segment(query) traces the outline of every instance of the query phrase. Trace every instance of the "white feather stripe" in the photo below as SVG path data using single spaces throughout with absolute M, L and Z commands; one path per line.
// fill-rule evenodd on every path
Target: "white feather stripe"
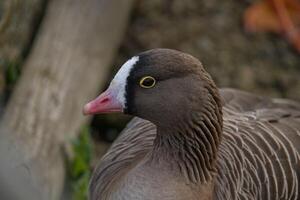
M 110 90 L 118 101 L 120 102 L 123 107 L 124 109 L 126 105 L 126 98 L 125 100 L 126 91 L 127 79 L 136 63 L 138 62 L 139 58 L 140 57 L 137 56 L 133 57 L 123 64 L 111 82 L 109 88 Z

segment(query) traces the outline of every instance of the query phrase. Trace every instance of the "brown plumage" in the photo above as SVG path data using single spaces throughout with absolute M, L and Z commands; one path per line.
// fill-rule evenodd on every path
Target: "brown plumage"
M 191 56 L 177 51 L 165 49 L 154 49 L 138 55 L 134 62 L 130 62 L 130 69 L 125 82 L 126 86 L 124 91 L 125 103 L 120 103 L 124 112 L 133 115 L 138 116 L 131 121 L 101 160 L 99 165 L 94 172 L 90 185 L 90 196 L 91 200 L 140 199 L 208 200 L 213 199 L 268 199 L 272 200 L 287 199 L 299 199 L 300 161 L 300 104 L 289 100 L 264 98 L 233 89 L 217 89 L 214 83 L 199 61 Z M 139 82 L 143 76 L 150 76 L 156 79 L 155 86 L 147 89 L 140 87 Z M 92 103 L 84 109 L 87 114 L 109 111 L 105 110 L 90 111 Z M 121 75 L 117 75 L 113 82 L 120 79 Z M 109 89 L 114 87 L 119 84 L 112 83 Z M 100 103 L 94 105 L 101 107 Z

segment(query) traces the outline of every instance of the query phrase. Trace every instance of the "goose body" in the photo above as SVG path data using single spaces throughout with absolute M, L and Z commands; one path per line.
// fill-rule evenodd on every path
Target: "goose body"
M 140 63 L 130 63 L 137 68 L 141 68 L 141 72 L 132 70 L 127 72 L 125 84 L 135 84 L 131 78 L 140 74 L 158 77 L 156 86 L 151 89 L 146 89 L 146 95 L 141 91 L 126 86 L 125 99 L 132 98 L 137 99 L 132 102 L 119 103 L 124 112 L 137 116 L 126 127 L 101 160 L 94 172 L 90 185 L 90 199 L 95 200 L 152 200 L 156 199 L 177 200 L 230 200 L 234 199 L 255 200 L 275 200 L 288 199 L 295 200 L 300 199 L 300 104 L 289 100 L 265 98 L 241 91 L 232 89 L 217 89 L 209 76 L 201 66 L 200 62 L 188 55 L 176 51 L 164 49 L 157 49 L 142 53 L 139 57 Z M 155 87 L 157 91 L 166 92 L 166 96 L 158 97 L 159 101 L 150 102 L 149 104 L 158 106 L 157 110 L 153 106 L 151 114 L 147 109 L 147 99 L 155 95 Z M 164 62 L 154 72 L 167 68 L 169 71 L 159 72 L 170 76 L 174 82 L 167 83 L 169 79 L 161 78 L 161 75 L 143 68 L 139 65 L 152 67 Z M 85 109 L 86 113 L 101 113 L 98 102 L 97 111 L 89 112 L 92 108 L 90 103 Z M 187 67 L 186 71 L 180 71 L 185 65 L 199 67 L 199 72 Z M 202 74 L 200 80 L 190 77 L 190 73 Z M 167 88 L 175 84 L 182 81 L 170 92 Z M 167 100 L 173 96 L 176 100 Z M 165 98 L 166 102 L 162 102 L 160 98 Z M 192 93 L 185 93 L 186 89 Z M 184 108 L 178 107 L 184 104 Z M 176 74 L 179 69 L 180 75 Z M 141 99 L 144 96 L 148 98 Z

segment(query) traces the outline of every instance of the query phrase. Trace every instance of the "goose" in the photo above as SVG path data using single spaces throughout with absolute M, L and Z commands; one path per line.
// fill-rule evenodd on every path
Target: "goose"
M 292 100 L 261 97 L 250 93 L 230 88 L 218 89 L 211 77 L 205 70 L 199 60 L 188 54 L 179 51 L 167 49 L 153 49 L 141 53 L 128 60 L 119 70 L 111 82 L 107 90 L 95 99 L 85 105 L 83 111 L 87 115 L 115 112 L 121 112 L 134 116 L 100 161 L 99 165 L 94 169 L 89 188 L 89 199 L 94 200 L 271 200 L 295 200 L 300 199 L 300 154 L 300 104 Z

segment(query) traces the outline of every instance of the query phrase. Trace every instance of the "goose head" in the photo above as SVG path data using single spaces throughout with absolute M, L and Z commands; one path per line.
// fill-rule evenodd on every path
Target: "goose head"
M 208 73 L 203 68 L 199 60 L 187 54 L 175 50 L 165 49 L 155 49 L 143 52 L 133 57 L 123 64 L 111 82 L 107 90 L 102 93 L 94 100 L 86 104 L 83 109 L 84 114 L 96 114 L 114 112 L 122 112 L 126 114 L 137 116 L 150 121 L 158 126 L 168 127 L 172 127 L 180 121 L 195 111 L 201 111 L 207 104 L 211 103 L 211 96 L 216 97 L 218 102 L 218 93 L 215 85 Z M 217 106 L 219 107 L 219 101 Z

